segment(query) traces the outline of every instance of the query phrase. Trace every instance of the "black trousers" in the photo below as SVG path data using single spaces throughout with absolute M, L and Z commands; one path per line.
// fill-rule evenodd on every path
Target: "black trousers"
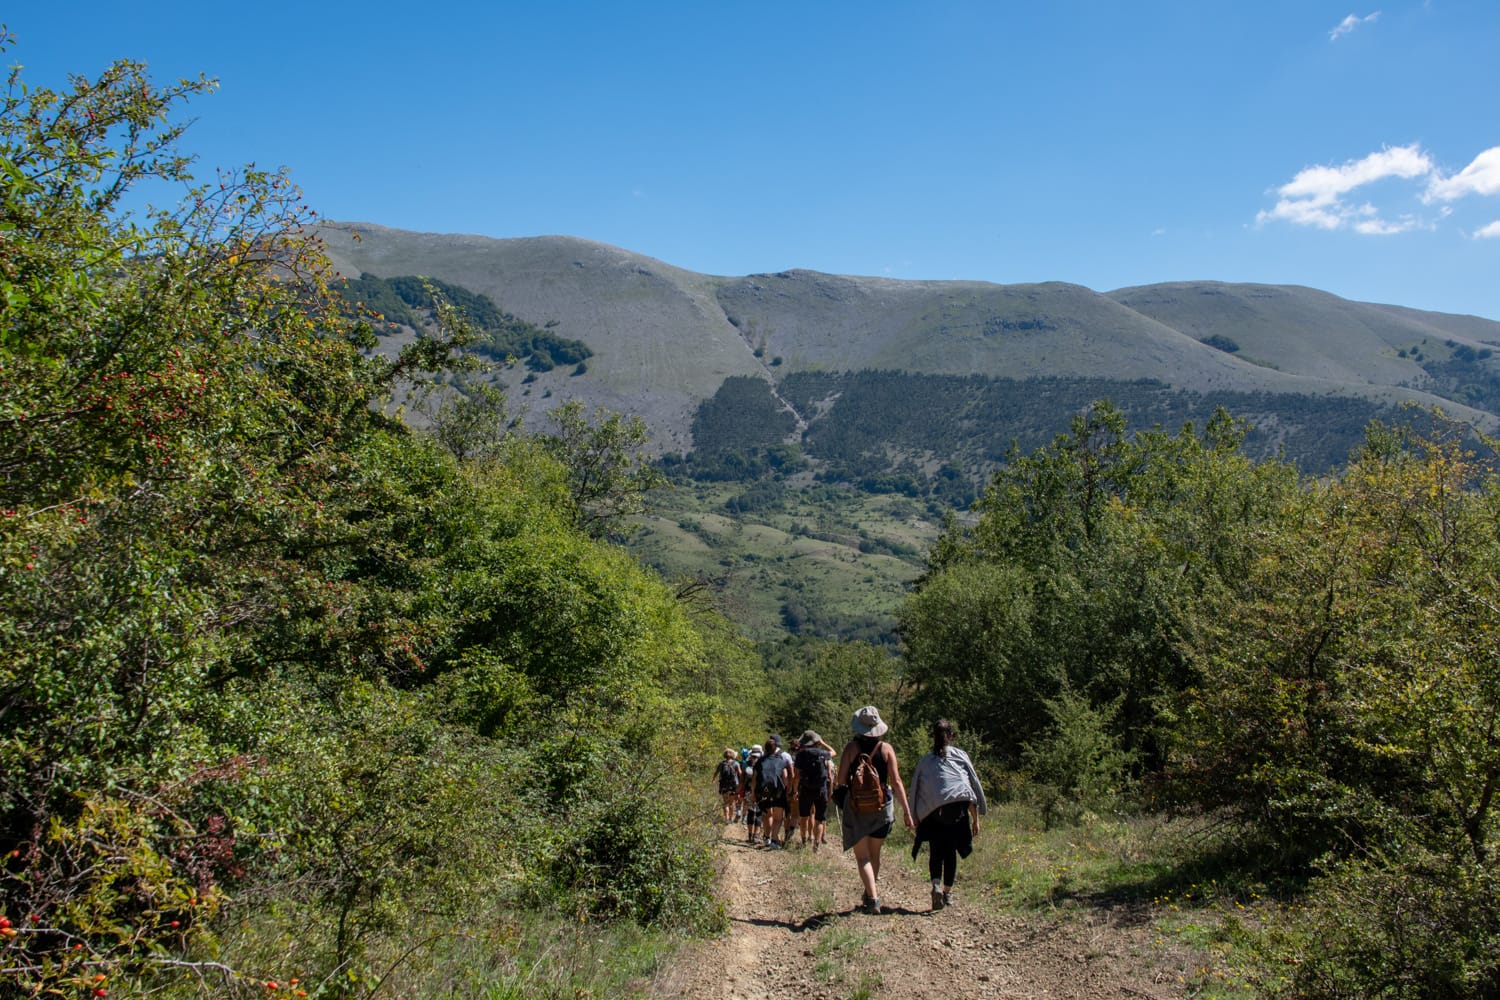
M 958 859 L 972 853 L 972 832 L 968 816 L 969 802 L 946 803 L 923 819 L 918 829 L 918 848 L 923 840 L 930 845 L 929 875 L 932 880 L 941 882 L 944 886 L 951 887 L 955 880 Z

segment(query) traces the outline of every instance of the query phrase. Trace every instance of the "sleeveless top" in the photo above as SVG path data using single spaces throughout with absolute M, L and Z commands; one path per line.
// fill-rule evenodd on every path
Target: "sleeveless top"
M 883 741 L 879 738 L 856 736 L 855 740 L 861 753 L 868 753 L 881 779 L 883 785 L 890 786 L 888 755 L 880 751 L 880 747 Z

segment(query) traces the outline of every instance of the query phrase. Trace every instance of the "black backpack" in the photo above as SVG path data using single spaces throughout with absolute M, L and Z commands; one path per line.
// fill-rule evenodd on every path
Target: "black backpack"
M 808 748 L 799 752 L 795 762 L 798 771 L 800 794 L 820 797 L 825 794 L 828 782 L 828 772 L 827 763 L 831 758 L 831 753 L 820 748 Z
M 757 803 L 763 807 L 767 807 L 781 798 L 785 791 L 783 776 L 785 761 L 777 754 L 766 753 L 757 765 L 758 784 L 757 789 Z
M 741 776 L 740 767 L 737 762 L 728 759 L 721 761 L 719 768 L 719 794 L 729 794 L 737 791 L 739 786 Z

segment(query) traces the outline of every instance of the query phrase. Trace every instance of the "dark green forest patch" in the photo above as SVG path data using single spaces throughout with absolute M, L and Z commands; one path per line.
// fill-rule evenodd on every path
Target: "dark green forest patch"
M 799 448 L 822 480 L 849 483 L 874 493 L 901 493 L 966 506 L 1014 446 L 1023 452 L 1040 446 L 1067 427 L 1072 417 L 1100 399 L 1109 399 L 1138 426 L 1177 429 L 1188 423 L 1203 427 L 1219 407 L 1252 424 L 1243 447 L 1252 458 L 1286 457 L 1306 473 L 1321 474 L 1342 466 L 1372 420 L 1409 423 L 1427 418 L 1361 398 L 1230 391 L 1200 393 L 1174 389 L 1154 380 L 1117 381 L 1087 378 L 1008 379 L 983 376 L 926 375 L 895 371 L 864 371 L 848 373 L 793 373 L 780 384 L 781 397 L 809 421 Z M 787 462 L 787 455 L 772 456 L 794 429 L 794 418 L 759 378 L 731 378 L 701 407 L 693 425 L 695 450 L 683 464 L 696 479 L 751 480 L 771 474 Z M 1473 378 L 1480 363 L 1476 357 L 1464 371 Z M 1448 366 L 1462 364 L 1456 353 Z
M 376 313 L 389 330 L 401 325 L 421 329 L 430 319 L 435 294 L 443 298 L 463 315 L 479 333 L 469 348 L 502 363 L 513 358 L 524 362 L 531 371 L 547 371 L 563 365 L 581 365 L 594 353 L 583 341 L 563 337 L 504 311 L 488 297 L 458 285 L 436 279 L 411 276 L 383 278 L 365 272 L 357 279 L 348 279 L 337 289 L 348 303 Z

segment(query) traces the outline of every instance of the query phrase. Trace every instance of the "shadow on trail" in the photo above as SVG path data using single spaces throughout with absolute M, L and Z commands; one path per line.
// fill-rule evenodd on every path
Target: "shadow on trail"
M 730 918 L 731 923 L 765 927 L 776 927 L 785 929 L 793 933 L 801 933 L 820 930 L 835 920 L 865 914 L 861 907 L 855 906 L 842 911 L 835 911 L 816 914 L 800 921 L 794 921 L 760 918 L 734 917 Z M 926 917 L 931 915 L 931 911 L 913 910 L 898 906 L 883 906 L 879 916 L 915 916 Z
M 857 907 L 841 912 L 820 913 L 797 922 L 765 918 L 731 917 L 731 923 L 765 927 L 776 927 L 785 929 L 794 933 L 801 933 L 819 930 L 837 918 L 846 917 L 858 912 Z

